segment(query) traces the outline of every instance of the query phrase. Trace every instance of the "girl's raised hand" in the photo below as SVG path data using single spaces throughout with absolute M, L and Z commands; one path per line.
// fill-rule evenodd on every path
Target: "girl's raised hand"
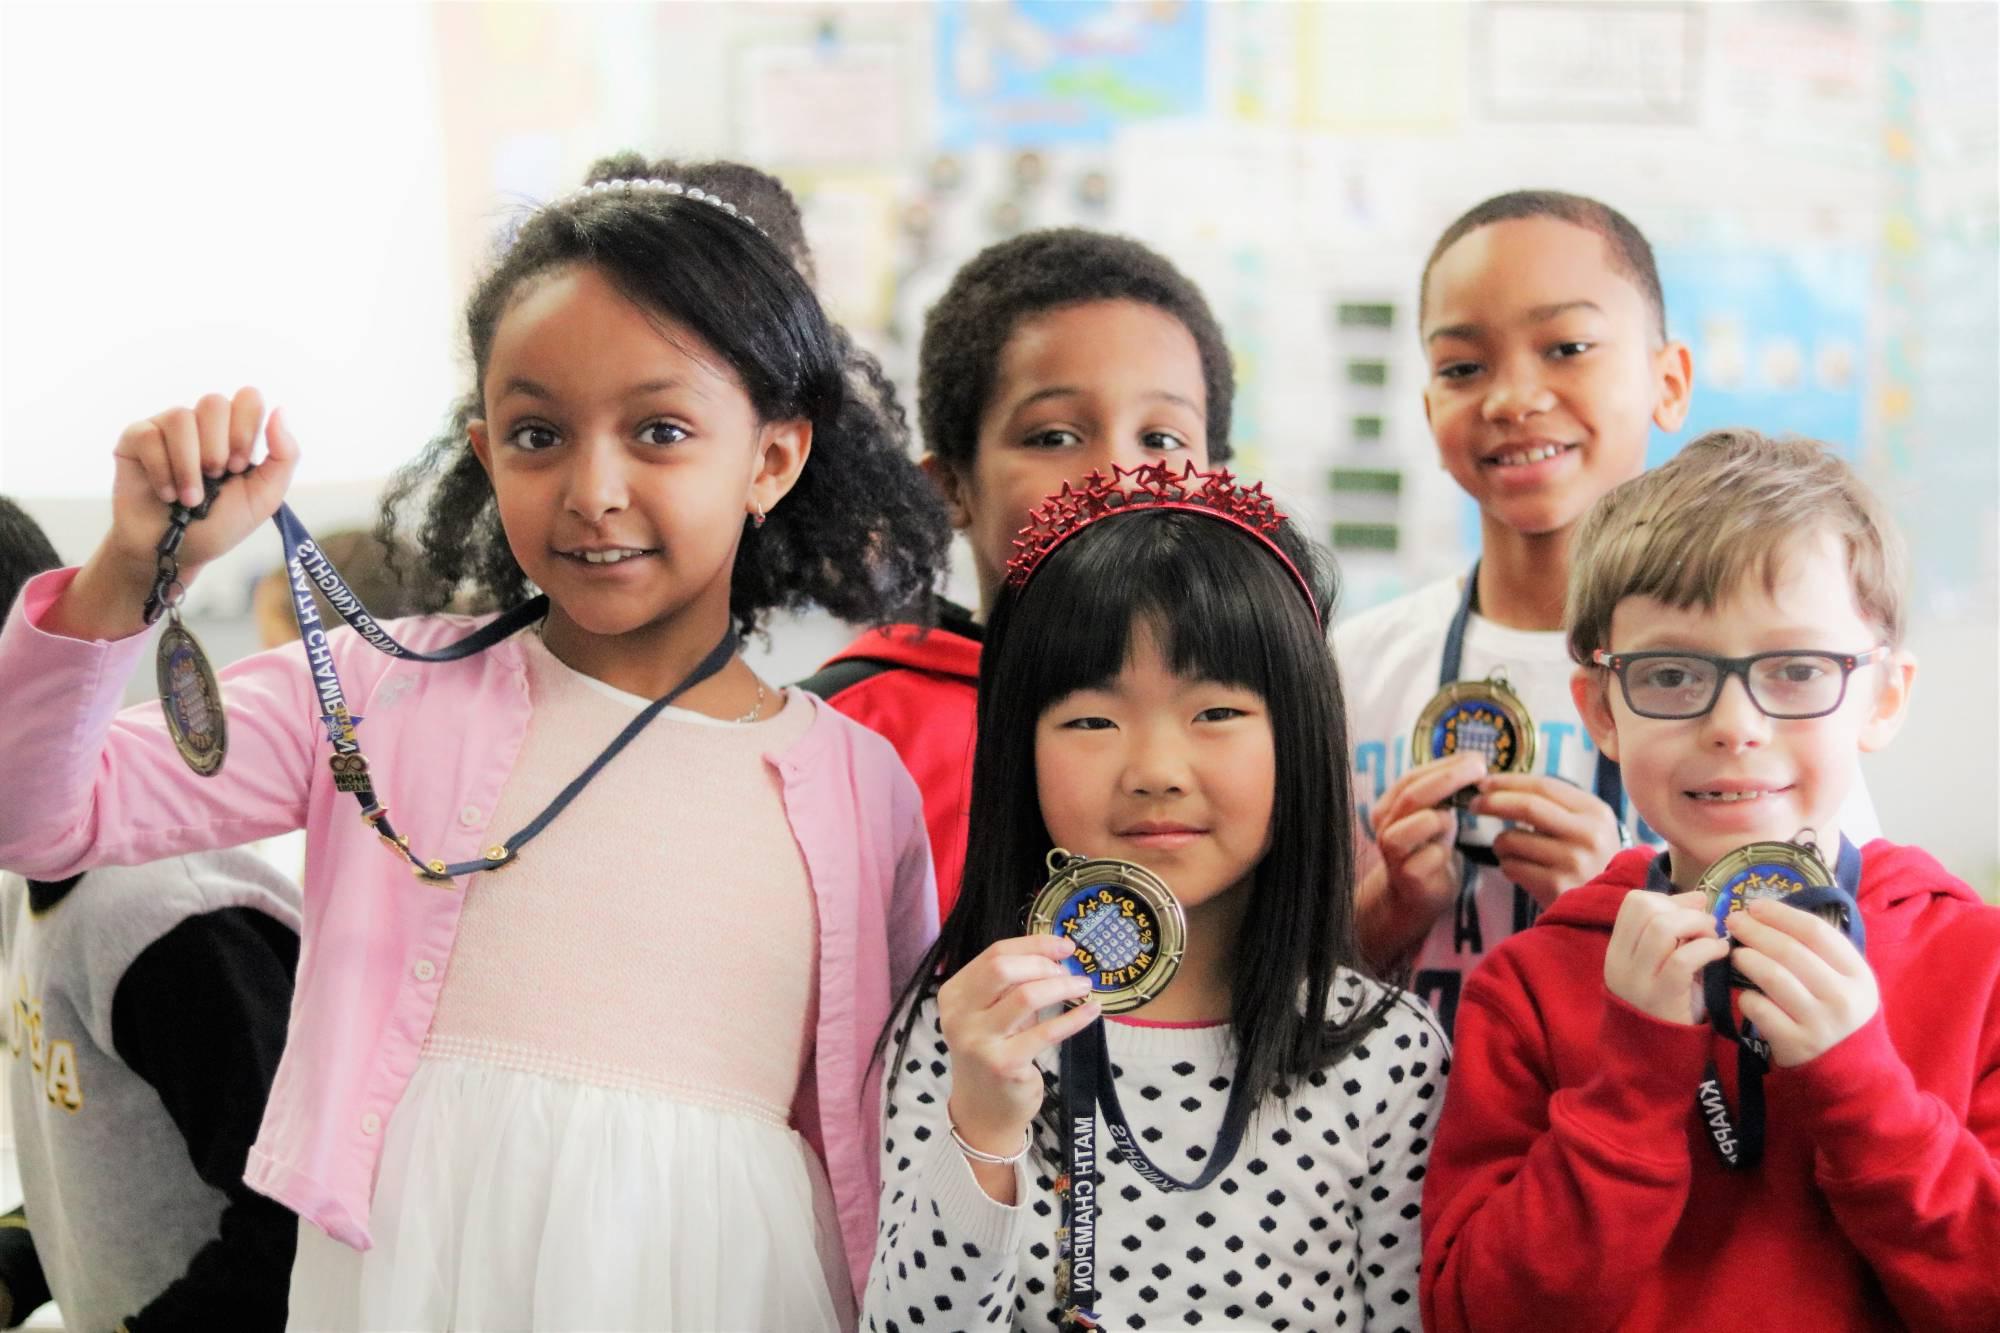
M 166 530 L 171 504 L 199 505 L 204 493 L 204 477 L 229 477 L 205 518 L 189 525 L 177 556 L 180 582 L 185 586 L 205 564 L 233 548 L 275 513 L 291 481 L 299 454 L 298 444 L 277 412 L 265 425 L 263 399 L 255 389 L 243 388 L 231 399 L 212 393 L 191 407 L 170 408 L 125 428 L 114 451 L 113 523 L 102 545 L 42 621 L 45 631 L 77 638 L 108 639 L 123 637 L 144 628 L 141 609 L 156 577 L 155 549 Z M 267 445 L 263 459 L 255 456 L 260 427 Z
M 948 1113 L 962 1140 L 983 1152 L 1005 1156 L 1017 1152 L 1043 1100 L 1043 1082 L 1034 1058 L 1096 1020 L 1099 1006 L 1089 1002 L 1040 1021 L 1040 1010 L 1089 994 L 1090 982 L 1062 966 L 1075 949 L 1069 940 L 1045 934 L 1008 938 L 994 943 L 943 984 L 938 995 L 941 1031 L 953 1058 Z
M 167 525 L 167 508 L 176 502 L 193 507 L 202 501 L 205 477 L 234 477 L 220 492 L 206 518 L 190 525 L 179 553 L 183 582 L 200 566 L 230 550 L 274 514 L 289 485 L 300 451 L 278 412 L 264 429 L 268 454 L 253 471 L 254 450 L 264 419 L 264 400 L 255 388 L 242 388 L 230 399 L 218 394 L 205 395 L 192 407 L 173 407 L 126 427 L 114 451 L 113 542 L 118 554 L 152 570 L 155 548 Z

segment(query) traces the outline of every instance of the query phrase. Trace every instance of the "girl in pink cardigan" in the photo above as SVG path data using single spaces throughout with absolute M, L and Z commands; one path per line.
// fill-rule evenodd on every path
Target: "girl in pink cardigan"
M 587 187 L 529 215 L 473 295 L 467 316 L 475 381 L 453 424 L 391 488 L 384 526 L 420 502 L 419 546 L 440 591 L 535 607 L 503 615 L 487 648 L 433 661 L 479 622 L 433 615 L 327 634 L 308 595 L 329 576 L 302 530 L 286 532 L 305 640 L 220 672 L 228 757 L 210 777 L 189 776 L 155 705 L 117 712 L 122 683 L 137 661 L 166 510 L 223 483 L 176 553 L 182 583 L 277 513 L 299 453 L 294 437 L 251 389 L 136 422 L 117 445 L 113 529 L 87 564 L 30 583 L 0 637 L 0 757 L 34 779 L 0 801 L 0 866 L 42 879 L 307 829 L 304 932 L 291 1034 L 246 1179 L 303 1217 L 292 1295 L 292 1328 L 849 1328 L 876 1230 L 872 1041 L 936 927 L 919 795 L 886 743 L 804 693 L 767 687 L 733 649 L 769 608 L 815 602 L 850 620 L 891 620 L 930 588 L 948 535 L 905 451 L 901 413 L 781 251 L 746 212 L 630 156 L 598 163 Z

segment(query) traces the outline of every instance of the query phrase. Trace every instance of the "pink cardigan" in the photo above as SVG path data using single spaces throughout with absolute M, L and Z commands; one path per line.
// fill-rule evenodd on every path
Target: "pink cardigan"
M 307 829 L 303 935 L 289 1039 L 245 1179 L 342 1242 L 364 1250 L 382 1133 L 417 1063 L 457 932 L 463 886 L 423 883 L 360 819 L 353 798 L 334 789 L 311 671 L 298 644 L 256 655 L 219 672 L 228 712 L 229 754 L 221 772 L 204 780 L 182 765 L 154 702 L 118 712 L 123 686 L 147 648 L 149 635 L 96 643 L 51 636 L 37 626 L 75 571 L 53 571 L 29 583 L 0 635 L 0 766 L 9 776 L 0 806 L 0 867 L 41 880 L 60 879 L 97 864 L 130 864 Z M 919 794 L 888 743 L 808 695 L 816 719 L 790 749 L 769 755 L 817 900 L 820 948 L 815 1053 L 794 1109 L 794 1124 L 822 1153 L 859 1299 L 876 1237 L 878 1071 L 869 1069 L 872 1047 L 899 989 L 936 933 L 936 898 Z M 397 824 L 421 855 L 455 861 L 474 858 L 508 832 L 487 825 L 526 733 L 530 710 L 522 651 L 512 639 L 458 663 L 420 664 L 383 655 L 343 629 L 329 641 L 377 779 Z M 463 635 L 474 621 L 430 616 L 396 624 L 397 639 L 420 652 Z

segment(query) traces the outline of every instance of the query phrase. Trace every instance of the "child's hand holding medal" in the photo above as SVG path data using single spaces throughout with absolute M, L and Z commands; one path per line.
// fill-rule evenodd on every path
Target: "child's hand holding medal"
M 1490 847 L 1502 872 L 1545 908 L 1561 893 L 1587 883 L 1601 873 L 1622 846 L 1618 817 L 1601 799 L 1581 786 L 1547 774 L 1503 773 L 1490 774 L 1478 783 L 1479 793 L 1467 806 L 1471 814 L 1508 821 L 1510 827 L 1496 837 Z
M 1743 1013 L 1769 1045 L 1772 1063 L 1781 1068 L 1795 1067 L 1819 1056 L 1868 1023 L 1880 1006 L 1878 982 L 1862 954 L 1842 932 L 1814 913 L 1771 899 L 1757 899 L 1727 918 L 1728 932 L 1739 946 L 1730 956 L 1730 964 L 1757 987 L 1739 996 Z
M 947 1113 L 963 1144 L 996 1158 L 1014 1155 L 1024 1145 L 1029 1126 L 1043 1104 L 1044 1084 L 1034 1060 L 1041 1052 L 1058 1045 L 1099 1017 L 1099 1008 L 1088 1001 L 1038 1022 L 1042 1010 L 1087 997 L 1092 983 L 1064 966 L 1075 948 L 1067 939 L 1038 934 L 1000 940 L 987 948 L 940 987 L 938 1001 L 941 1030 L 952 1055 L 952 1093 Z M 1011 1171 L 1005 1188 L 1011 1193 Z
M 235 547 L 276 512 L 291 481 L 301 450 L 278 412 L 265 425 L 263 398 L 248 387 L 231 398 L 207 394 L 193 408 L 173 407 L 126 427 L 114 451 L 113 521 L 110 533 L 51 612 L 45 628 L 72 638 L 119 639 L 145 628 L 140 610 L 157 577 L 160 544 L 173 506 L 197 507 L 203 503 L 206 481 L 230 479 L 215 495 L 202 521 L 187 525 L 177 552 L 178 580 L 185 585 L 202 566 Z M 253 457 L 260 429 L 268 452 L 260 462 Z
M 1743 1017 L 1754 1025 L 1776 1066 L 1793 1067 L 1815 1058 L 1866 1024 L 1880 1006 L 1878 983 L 1863 953 L 1865 935 L 1855 898 L 1859 877 L 1858 856 L 1842 841 L 1839 868 L 1827 866 L 1809 830 L 1792 842 L 1754 842 L 1717 860 L 1700 877 L 1706 910 L 1719 934 L 1731 942 L 1727 983 L 1742 990 L 1739 999 Z
M 1460 893 L 1460 870 L 1453 848 L 1461 820 L 1449 803 L 1454 793 L 1475 784 L 1488 773 L 1484 754 L 1470 751 L 1411 768 L 1389 785 L 1370 813 L 1381 864 L 1366 871 L 1357 890 L 1357 911 L 1371 957 L 1396 957 L 1418 944 Z

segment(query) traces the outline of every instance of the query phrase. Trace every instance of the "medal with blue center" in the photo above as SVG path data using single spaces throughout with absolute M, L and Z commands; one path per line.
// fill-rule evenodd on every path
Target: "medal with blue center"
M 1471 751 L 1485 754 L 1491 773 L 1532 773 L 1536 752 L 1536 728 L 1528 709 L 1500 671 L 1481 681 L 1450 681 L 1442 687 L 1422 709 L 1412 737 L 1412 764 L 1420 765 Z M 1467 786 L 1449 798 L 1452 805 L 1463 808 L 1477 795 L 1477 786 Z
M 1132 1130 L 1117 1096 L 1103 1022 L 1094 1022 L 1064 1043 L 1058 1056 L 1059 1113 L 1064 1152 L 1063 1172 L 1055 1184 L 1063 1207 L 1057 1237 L 1057 1296 L 1065 1329 L 1098 1329 L 1095 1239 L 1103 1205 L 1100 1197 L 1098 1119 L 1101 1111 L 1108 1160 L 1129 1164 L 1148 1184 L 1164 1193 L 1205 1189 L 1234 1161 L 1253 1109 L 1246 1081 L 1234 1079 L 1218 1137 L 1199 1176 L 1183 1181 L 1161 1170 L 1151 1159 Z M 1184 957 L 1186 915 L 1162 879 L 1144 866 L 1118 859 L 1080 857 L 1058 848 L 1047 857 L 1051 878 L 1032 899 L 1027 929 L 1071 939 L 1076 949 L 1065 965 L 1092 983 L 1091 999 L 1107 1014 L 1128 1013 L 1156 998 L 1167 986 Z
M 1135 863 L 1112 859 L 1087 859 L 1058 849 L 1047 858 L 1051 876 L 1031 905 L 1027 930 L 1066 937 L 1076 948 L 1065 966 L 1092 982 L 1090 997 L 1107 1015 L 1128 1012 L 1146 1004 L 1166 987 L 1179 965 L 1185 945 L 1185 918 L 1178 902 L 1158 875 Z
M 1707 909 L 1716 921 L 1718 935 L 1725 933 L 1728 916 L 1758 899 L 1797 900 L 1810 891 L 1819 891 L 1805 908 L 1845 932 L 1847 911 L 1843 903 L 1826 895 L 1836 887 L 1836 877 L 1807 831 L 1791 842 L 1767 841 L 1748 844 L 1721 857 L 1705 869 L 1696 886 L 1705 894 Z M 1728 985 L 1753 991 L 1759 989 L 1732 966 L 1728 971 Z

